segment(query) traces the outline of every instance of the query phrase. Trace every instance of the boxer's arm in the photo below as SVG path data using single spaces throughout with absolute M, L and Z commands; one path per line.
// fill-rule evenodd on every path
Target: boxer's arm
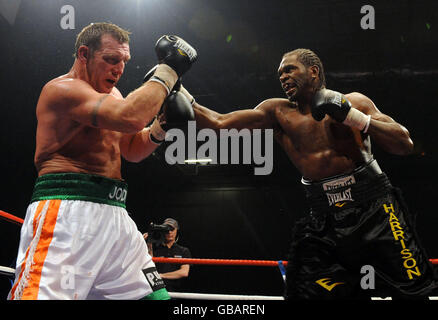
M 150 127 L 148 127 L 136 133 L 132 134 L 124 134 L 120 141 L 120 147 L 121 153 L 124 159 L 131 162 L 140 162 L 146 158 L 155 151 L 159 144 L 152 142 L 150 138 Z
M 73 80 L 70 79 L 65 81 L 59 81 L 53 84 L 46 85 L 43 91 L 44 98 L 48 100 L 48 105 L 52 106 L 56 113 L 62 113 L 62 116 L 66 116 L 79 123 L 94 127 L 128 133 L 133 133 L 142 130 L 153 118 L 157 113 L 167 95 L 165 88 L 161 84 L 154 82 L 148 82 L 143 85 L 132 92 L 124 99 L 116 89 L 110 94 L 104 94 L 96 92 L 88 83 L 77 79 Z
M 347 99 L 351 102 L 353 108 L 355 108 L 367 115 L 372 116 L 366 132 L 371 138 L 375 142 L 386 151 L 393 154 L 402 155 L 410 154 L 413 149 L 413 142 L 410 137 L 409 131 L 403 126 L 387 115 L 379 111 L 371 99 L 360 93 L 351 93 L 346 95 Z
M 161 110 L 155 119 L 151 126 L 137 133 L 123 136 L 120 143 L 120 147 L 122 154 L 126 160 L 134 162 L 139 162 L 151 154 L 162 142 L 165 138 L 166 132 L 170 129 L 174 128 L 185 127 L 188 121 L 194 120 L 194 114 L 192 106 L 185 96 L 179 92 L 173 91 L 166 99 Z
M 274 108 L 279 104 L 279 99 L 270 99 L 264 101 L 253 109 L 247 109 L 230 112 L 231 113 L 222 114 L 212 110 L 195 102 L 193 106 L 197 126 L 201 128 L 211 128 L 216 130 L 223 129 L 228 129 L 235 128 L 239 130 L 245 128 L 252 129 L 261 128 L 259 129 L 273 128 L 276 123 L 274 112 Z

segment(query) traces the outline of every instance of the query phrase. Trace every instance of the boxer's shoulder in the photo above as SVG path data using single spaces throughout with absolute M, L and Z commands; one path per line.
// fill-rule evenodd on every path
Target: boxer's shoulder
M 290 108 L 295 108 L 296 106 L 295 104 L 291 102 L 287 99 L 281 98 L 271 98 L 263 101 L 256 106 L 255 109 L 267 111 L 274 111 L 279 108 L 285 108 L 283 107 Z

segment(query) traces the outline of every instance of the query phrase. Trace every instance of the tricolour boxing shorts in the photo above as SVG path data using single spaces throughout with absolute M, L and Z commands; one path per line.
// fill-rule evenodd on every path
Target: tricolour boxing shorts
M 126 210 L 127 184 L 121 181 L 88 174 L 64 173 L 43 175 L 37 179 L 32 197 L 22 228 L 16 267 L 15 281 L 7 299 L 169 299 L 169 296 L 150 256 L 144 239 Z

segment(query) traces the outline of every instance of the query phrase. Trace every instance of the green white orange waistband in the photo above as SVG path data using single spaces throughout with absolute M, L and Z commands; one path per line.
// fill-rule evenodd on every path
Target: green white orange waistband
M 126 208 L 126 204 L 128 185 L 123 181 L 107 178 L 102 176 L 79 173 L 57 173 L 55 174 L 48 174 L 38 177 L 35 184 L 32 197 L 31 202 L 54 199 L 69 200 L 80 200 L 117 206 Z

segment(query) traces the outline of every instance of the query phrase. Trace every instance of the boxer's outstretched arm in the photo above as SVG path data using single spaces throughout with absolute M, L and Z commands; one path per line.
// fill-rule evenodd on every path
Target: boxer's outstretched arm
M 413 141 L 411 140 L 409 131 L 403 126 L 387 115 L 379 111 L 371 99 L 360 93 L 352 93 L 346 95 L 347 99 L 351 102 L 352 106 L 366 114 L 372 116 L 367 131 L 373 141 L 374 141 L 387 152 L 394 154 L 401 155 L 410 154 L 413 150 Z
M 261 128 L 262 129 L 273 128 L 277 122 L 275 118 L 274 109 L 281 103 L 285 103 L 280 99 L 268 99 L 259 104 L 258 106 L 253 109 L 245 109 L 223 114 L 219 113 L 199 104 L 196 101 L 193 106 L 197 127 L 204 128 L 211 128 L 216 130 L 223 129 L 228 129 L 235 128 L 239 130 L 244 128 L 253 129 Z

